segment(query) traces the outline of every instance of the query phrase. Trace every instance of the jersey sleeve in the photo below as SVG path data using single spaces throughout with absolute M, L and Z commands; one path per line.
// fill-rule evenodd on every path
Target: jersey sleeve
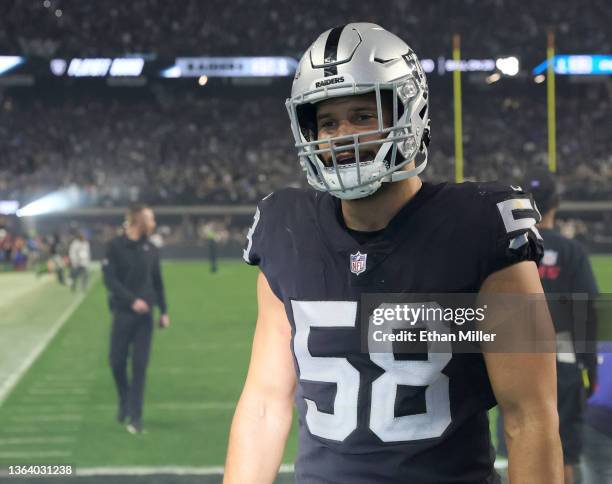
M 541 220 L 541 216 L 530 194 L 526 193 L 519 187 L 510 187 L 495 183 L 483 184 L 478 193 L 485 197 L 484 210 L 484 227 L 485 233 L 482 238 L 486 245 L 482 249 L 484 257 L 484 278 L 495 272 L 522 261 L 533 261 L 539 264 L 543 254 L 543 241 L 536 227 Z
M 265 251 L 265 240 L 263 228 L 263 224 L 261 221 L 261 201 L 257 207 L 254 215 L 252 224 L 247 234 L 246 239 L 247 239 L 245 248 L 243 251 L 243 260 L 250 265 L 259 265 L 261 262 L 261 256 Z
M 276 193 L 271 193 L 259 202 L 254 215 L 253 222 L 247 234 L 247 239 L 245 248 L 243 251 L 243 259 L 247 264 L 259 266 L 260 269 L 264 274 L 271 288 L 277 297 L 282 300 L 282 294 L 277 276 L 278 262 L 278 238 L 274 233 L 278 225 L 272 222 L 279 220 L 281 207 L 279 207 L 278 196 Z

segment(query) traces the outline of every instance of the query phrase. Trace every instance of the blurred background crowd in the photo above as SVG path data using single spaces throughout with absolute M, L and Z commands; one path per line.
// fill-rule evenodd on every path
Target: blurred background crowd
M 463 95 L 463 129 L 466 179 L 519 183 L 528 167 L 547 163 L 546 94 L 544 84 L 535 83 L 530 70 L 545 59 L 547 28 L 555 26 L 558 53 L 610 53 L 612 12 L 605 0 L 557 1 L 554 9 L 543 8 L 542 3 L 513 0 L 471 0 L 458 2 L 383 2 L 375 19 L 370 5 L 342 0 L 313 8 L 295 9 L 295 2 L 286 0 L 242 1 L 228 10 L 220 0 L 206 2 L 214 22 L 202 17 L 199 1 L 136 0 L 128 2 L 79 2 L 64 0 L 6 0 L 0 4 L 4 28 L 0 30 L 0 54 L 32 56 L 46 59 L 140 54 L 148 58 L 208 55 L 281 55 L 299 58 L 309 42 L 324 29 L 353 20 L 377 22 L 406 39 L 421 58 L 451 57 L 451 33 L 461 33 L 463 56 L 476 59 L 517 54 L 521 62 L 521 74 L 495 83 L 485 82 L 485 76 L 465 76 Z M 18 200 L 22 206 L 53 192 L 69 193 L 81 208 L 121 208 L 138 201 L 156 206 L 253 206 L 261 197 L 283 186 L 305 186 L 297 161 L 283 99 L 289 95 L 291 77 L 267 84 L 246 86 L 219 80 L 200 87 L 196 82 L 152 80 L 138 87 L 112 87 L 103 82 L 64 80 L 33 86 L 0 88 L 0 200 Z M 594 83 L 557 78 L 557 123 L 558 173 L 563 201 L 608 201 L 612 199 L 612 138 L 610 134 L 610 104 L 612 85 L 609 78 Z M 429 164 L 423 178 L 434 182 L 454 179 L 454 149 L 452 75 L 429 74 L 432 129 Z M 56 233 L 67 239 L 75 226 L 84 229 L 92 240 L 101 244 L 115 233 L 121 219 L 55 220 L 38 222 L 36 229 L 22 227 L 14 217 L 6 217 L 0 224 L 0 247 L 4 247 L 5 260 L 16 258 L 5 254 L 43 247 L 40 237 Z M 214 222 L 223 241 L 239 245 L 251 219 L 246 208 L 241 215 L 199 216 L 191 214 L 168 216 L 160 225 L 166 244 L 204 244 L 201 227 Z M 565 214 L 567 232 L 592 239 L 611 237 L 610 210 L 594 219 Z M 475 29 L 472 7 L 477 3 L 480 19 Z M 258 16 L 257 28 L 248 19 Z
M 138 200 L 157 205 L 254 203 L 278 187 L 303 183 L 284 105 L 274 96 L 226 95 L 215 97 L 165 88 L 159 96 L 142 94 L 142 99 L 106 99 L 99 95 L 56 102 L 19 96 L 5 97 L 1 105 L 0 144 L 5 148 L 0 158 L 0 190 L 5 198 L 28 202 L 58 189 L 77 189 L 85 206 L 122 206 Z M 545 109 L 537 94 L 526 92 L 509 94 L 492 89 L 483 100 L 483 91 L 468 93 L 464 101 L 464 147 L 467 177 L 480 180 L 520 180 L 527 166 L 546 163 L 547 138 Z M 608 200 L 612 192 L 612 139 L 609 135 L 610 108 L 609 93 L 601 87 L 590 91 L 587 95 L 569 93 L 559 100 L 558 135 L 562 197 L 571 200 Z M 432 88 L 432 128 L 431 159 L 424 177 L 437 181 L 452 179 L 454 171 L 452 100 L 449 93 L 437 93 L 435 84 Z
M 79 2 L 72 0 L 5 0 L 0 5 L 4 28 L 0 33 L 0 50 L 47 57 L 58 56 L 109 56 L 127 53 L 153 53 L 160 56 L 171 55 L 296 55 L 325 28 L 353 21 L 380 23 L 389 30 L 409 40 L 411 47 L 421 55 L 442 55 L 448 50 L 453 32 L 461 32 L 464 43 L 476 57 L 494 53 L 520 52 L 526 62 L 539 62 L 543 33 L 548 26 L 555 26 L 560 35 L 558 46 L 564 52 L 610 52 L 610 9 L 607 0 L 555 1 L 555 8 L 547 8 L 546 2 L 526 2 L 519 0 L 468 0 L 460 2 L 380 2 L 375 10 L 366 2 L 355 2 L 350 0 L 296 5 L 293 0 L 234 1 L 231 9 L 225 0 L 207 0 L 206 7 L 214 21 L 203 19 L 200 0 L 184 0 L 177 2 L 150 0 Z M 477 5 L 480 22 L 474 26 L 474 9 Z

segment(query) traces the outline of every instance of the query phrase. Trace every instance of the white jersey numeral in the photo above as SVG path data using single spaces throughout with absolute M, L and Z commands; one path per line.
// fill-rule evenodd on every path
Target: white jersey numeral
M 429 353 L 427 361 L 396 361 L 392 353 L 370 353 L 370 359 L 386 371 L 373 382 L 370 417 L 370 428 L 383 442 L 396 442 L 439 437 L 451 422 L 448 377 L 441 372 L 453 355 L 449 352 Z M 313 435 L 341 442 L 357 428 L 357 409 L 360 379 L 359 372 L 343 357 L 313 357 L 308 348 L 308 341 L 311 328 L 356 327 L 357 303 L 353 301 L 292 301 L 293 316 L 296 328 L 293 344 L 296 358 L 300 372 L 300 381 L 333 383 L 337 386 L 332 413 L 320 412 L 315 401 L 305 398 L 307 409 L 305 420 L 309 430 Z M 425 386 L 426 413 L 395 417 L 395 402 L 399 385 Z
M 508 199 L 496 204 L 500 212 L 507 233 L 523 230 L 529 230 L 535 235 L 537 239 L 543 239 L 535 225 L 541 220 L 541 216 L 537 208 L 529 198 L 517 198 L 515 199 Z M 509 243 L 510 249 L 517 249 L 528 242 L 527 234 L 523 233 L 513 238 Z M 531 217 L 515 218 L 514 213 L 515 210 L 529 210 L 533 212 L 536 217 Z
M 512 198 L 498 203 L 497 206 L 499 210 L 507 232 L 510 233 L 519 230 L 527 230 L 534 226 L 538 222 L 534 217 L 514 218 L 514 210 L 529 210 L 536 212 L 529 198 Z
M 334 401 L 334 413 L 330 414 L 319 411 L 314 401 L 305 398 L 307 408 L 306 421 L 310 432 L 321 437 L 338 441 L 344 440 L 357 426 L 357 401 L 359 389 L 359 373 L 345 358 L 333 357 L 313 357 L 308 348 L 308 340 L 311 327 L 355 327 L 357 306 L 355 302 L 318 301 L 314 302 L 304 301 L 292 301 L 293 312 L 296 329 L 294 340 L 294 351 L 300 370 L 300 380 L 335 383 L 337 387 L 336 395 Z
M 247 234 L 247 239 L 248 243 L 246 249 L 243 250 L 243 258 L 247 263 L 251 263 L 250 258 L 250 254 L 252 247 L 253 242 L 252 238 L 260 218 L 260 211 L 258 207 L 254 215 L 253 223 Z
M 379 352 L 370 352 L 370 359 L 386 371 L 372 384 L 372 411 L 370 415 L 370 427 L 383 442 L 407 441 L 439 437 L 451 423 L 449 391 L 449 378 L 441 372 L 451 359 L 452 351 L 450 342 L 430 342 L 430 352 L 426 361 L 395 360 L 392 343 L 387 340 L 375 349 Z M 422 387 L 426 387 L 425 393 L 426 413 L 395 417 L 395 403 L 399 385 Z M 448 330 L 439 322 L 427 321 L 427 329 L 444 333 Z M 396 324 L 390 321 L 381 329 L 390 334 Z M 413 327 L 417 330 L 424 327 L 420 321 Z M 431 307 L 441 308 L 437 303 L 426 303 Z M 419 303 L 417 307 L 424 306 Z M 401 325 L 396 329 L 402 329 Z

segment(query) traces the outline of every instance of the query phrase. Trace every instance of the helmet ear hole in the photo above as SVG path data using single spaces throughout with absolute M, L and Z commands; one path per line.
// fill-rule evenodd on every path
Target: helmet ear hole
M 316 112 L 315 106 L 309 103 L 296 106 L 297 118 L 300 130 L 307 141 L 314 141 L 317 137 Z
M 425 119 L 425 116 L 427 112 L 427 105 L 425 105 L 421 110 L 419 113 L 420 118 L 423 120 Z

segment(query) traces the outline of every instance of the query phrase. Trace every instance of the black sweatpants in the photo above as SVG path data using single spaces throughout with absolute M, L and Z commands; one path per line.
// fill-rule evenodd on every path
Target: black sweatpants
M 140 315 L 135 313 L 114 313 L 111 333 L 109 359 L 119 398 L 119 405 L 128 410 L 128 415 L 132 422 L 140 422 L 142 414 L 145 380 L 151 345 L 153 330 L 153 322 L 151 314 Z M 127 369 L 128 361 L 131 355 L 131 380 L 128 380 L 128 374 Z

